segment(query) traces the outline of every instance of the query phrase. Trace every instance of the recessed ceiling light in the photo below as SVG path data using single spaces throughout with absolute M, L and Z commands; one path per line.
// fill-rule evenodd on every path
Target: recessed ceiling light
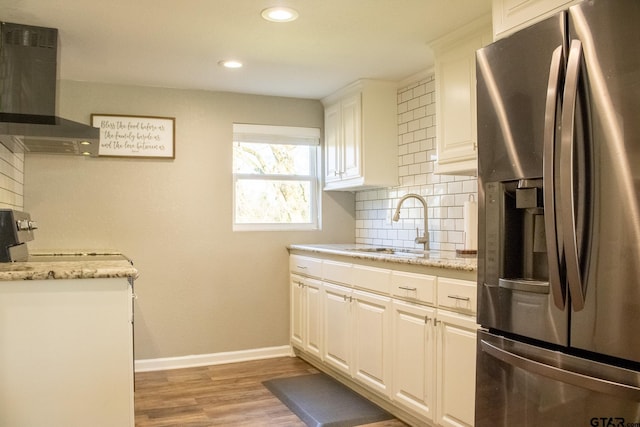
M 294 20 L 298 18 L 298 12 L 292 8 L 284 7 L 272 7 L 263 10 L 261 14 L 263 18 L 269 21 L 276 22 L 289 22 Z
M 233 69 L 240 68 L 243 66 L 242 62 L 235 60 L 222 60 L 218 62 L 219 65 L 224 67 Z

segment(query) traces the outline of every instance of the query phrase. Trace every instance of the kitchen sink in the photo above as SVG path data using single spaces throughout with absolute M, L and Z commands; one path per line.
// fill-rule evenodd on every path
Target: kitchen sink
M 349 249 L 349 251 L 365 253 L 373 254 L 386 255 L 398 256 L 405 257 L 424 257 L 429 255 L 429 251 L 425 251 L 413 249 L 396 248 L 384 247 L 373 247 L 369 248 L 355 248 Z

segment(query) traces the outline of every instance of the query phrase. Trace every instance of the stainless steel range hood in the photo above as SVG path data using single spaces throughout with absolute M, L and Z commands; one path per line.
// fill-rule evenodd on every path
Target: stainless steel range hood
M 91 126 L 57 117 L 55 113 L 57 70 L 57 60 L 58 30 L 12 23 L 0 22 L 0 141 L 11 150 L 15 152 L 90 155 L 97 156 L 99 141 L 99 129 Z

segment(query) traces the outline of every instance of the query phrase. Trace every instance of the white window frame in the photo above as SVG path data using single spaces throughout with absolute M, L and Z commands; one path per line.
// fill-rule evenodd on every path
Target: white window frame
M 321 230 L 321 209 L 320 160 L 319 152 L 320 144 L 320 128 L 315 128 L 265 125 L 245 124 L 233 123 L 233 144 L 239 141 L 246 142 L 271 144 L 302 145 L 310 146 L 310 170 L 309 175 L 255 174 L 241 174 L 233 172 L 233 205 L 232 219 L 233 231 L 288 231 Z M 273 181 L 306 181 L 310 182 L 311 207 L 311 223 L 236 223 L 236 186 L 239 179 L 246 180 Z

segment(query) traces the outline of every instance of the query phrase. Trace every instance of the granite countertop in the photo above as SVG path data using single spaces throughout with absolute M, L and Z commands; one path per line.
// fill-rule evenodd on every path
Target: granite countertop
M 58 279 L 122 278 L 138 278 L 138 271 L 126 257 L 117 251 L 53 251 L 51 252 L 39 252 L 30 254 L 29 261 L 0 263 L 0 281 L 31 280 Z
M 405 249 L 387 248 L 380 246 L 357 244 L 291 244 L 288 249 L 323 254 L 337 255 L 350 257 L 358 259 L 366 259 L 384 262 L 417 265 L 463 271 L 473 272 L 477 272 L 477 258 L 475 255 L 471 256 L 460 256 L 454 251 L 430 251 L 424 252 Z M 396 252 L 390 252 L 395 249 Z

